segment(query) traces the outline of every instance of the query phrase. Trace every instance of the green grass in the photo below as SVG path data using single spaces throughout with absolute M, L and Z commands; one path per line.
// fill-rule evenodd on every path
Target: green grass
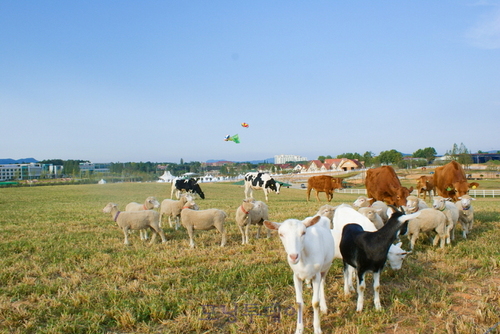
M 160 201 L 170 196 L 170 185 L 155 183 L 122 183 L 99 185 L 75 185 L 0 189 L 0 333 L 293 333 L 295 328 L 295 298 L 291 270 L 286 262 L 282 245 L 274 232 L 271 239 L 254 239 L 256 228 L 252 228 L 251 244 L 242 246 L 240 233 L 234 222 L 235 212 L 243 198 L 243 188 L 232 184 L 202 184 L 207 199 L 197 201 L 201 209 L 218 208 L 227 212 L 228 243 L 223 249 L 219 246 L 221 236 L 214 230 L 196 232 L 197 249 L 190 249 L 187 234 L 183 228 L 177 231 L 165 226 L 168 244 L 142 243 L 137 232 L 130 236 L 131 246 L 123 246 L 123 235 L 109 215 L 101 212 L 107 202 L 116 202 L 122 210 L 131 201 L 141 202 L 148 196 L 156 196 Z M 355 310 L 355 296 L 346 299 L 343 294 L 342 264 L 336 259 L 327 278 L 327 300 L 330 312 L 322 317 L 322 328 L 325 333 L 483 333 L 500 320 L 500 283 L 499 274 L 500 206 L 495 198 L 479 198 L 474 203 L 476 214 L 475 226 L 468 240 L 463 240 L 459 232 L 453 245 L 442 250 L 432 247 L 425 238 L 418 239 L 414 253 L 409 256 L 401 271 L 384 270 L 381 281 L 383 310 L 377 313 L 373 307 L 370 274 L 364 312 L 358 314 Z M 271 220 L 276 221 L 313 215 L 324 202 L 305 202 L 305 190 L 283 189 L 280 195 L 270 194 L 269 211 Z M 306 333 L 312 333 L 311 289 L 305 288 L 306 312 L 305 317 Z M 332 204 L 352 203 L 358 195 L 335 194 Z M 257 199 L 263 199 L 262 192 L 255 192 Z

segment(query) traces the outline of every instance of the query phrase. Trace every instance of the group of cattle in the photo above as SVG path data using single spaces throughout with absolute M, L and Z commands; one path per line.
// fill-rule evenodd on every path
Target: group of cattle
M 462 196 L 467 194 L 469 190 L 477 188 L 479 184 L 475 182 L 468 182 L 464 171 L 460 164 L 455 161 L 453 161 L 445 165 L 436 168 L 433 176 L 423 176 L 418 179 L 417 186 L 418 197 L 423 193 L 425 198 L 425 193 L 436 194 L 444 198 L 448 198 L 455 202 Z M 413 187 L 407 188 L 402 186 L 393 168 L 389 166 L 384 166 L 372 169 L 369 169 L 366 174 L 366 179 L 365 183 L 368 197 L 385 202 L 390 205 L 394 205 L 400 207 L 405 206 L 407 198 L 413 190 Z
M 438 195 L 456 202 L 458 198 L 468 193 L 469 189 L 475 189 L 480 185 L 475 182 L 467 182 L 465 172 L 459 163 L 453 161 L 445 165 L 436 168 L 433 176 L 421 176 L 417 181 L 416 189 L 419 197 L 423 196 L 424 201 L 427 194 Z M 375 201 L 382 201 L 390 205 L 401 207 L 405 205 L 407 197 L 411 194 L 414 189 L 413 187 L 408 188 L 402 186 L 399 179 L 394 170 L 391 166 L 381 166 L 381 167 L 370 169 L 366 172 L 366 177 L 365 184 L 367 192 L 367 196 Z M 319 202 L 318 192 L 326 192 L 327 201 L 332 201 L 334 189 L 342 189 L 342 178 L 338 178 L 325 175 L 313 176 L 308 179 L 307 188 L 307 201 L 310 201 L 310 193 L 313 188 L 316 192 L 316 197 Z

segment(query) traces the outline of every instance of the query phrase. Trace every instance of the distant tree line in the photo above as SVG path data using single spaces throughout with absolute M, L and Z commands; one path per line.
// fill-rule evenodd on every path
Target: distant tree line
M 279 168 L 275 165 L 270 163 L 264 164 L 253 164 L 248 162 L 236 163 L 220 166 L 207 166 L 198 161 L 190 162 L 185 162 L 181 158 L 179 163 L 168 162 L 164 163 L 152 162 L 114 162 L 110 164 L 110 175 L 123 178 L 138 178 L 142 180 L 150 180 L 157 179 L 166 170 L 170 171 L 174 176 L 179 176 L 186 173 L 204 174 L 211 171 L 217 170 L 222 175 L 232 176 L 242 174 L 262 167 L 272 172 L 277 172 Z M 404 159 L 404 155 L 400 152 L 394 149 L 383 151 L 377 156 L 372 152 L 368 151 L 363 154 L 356 153 L 344 153 L 336 156 L 335 158 L 340 159 L 342 158 L 353 159 L 364 162 L 366 167 L 378 166 L 383 164 L 388 165 L 394 165 L 400 168 L 413 168 L 427 165 L 433 162 L 437 155 L 436 150 L 432 147 L 427 147 L 416 151 L 408 159 Z M 79 164 L 89 162 L 88 160 L 72 160 L 51 159 L 41 161 L 39 163 L 63 166 L 63 174 L 67 176 L 81 176 Z M 467 166 L 472 164 L 471 153 L 462 142 L 460 145 L 454 144 L 451 150 L 447 151 L 446 155 L 462 164 Z M 325 156 L 319 156 L 317 159 L 323 162 L 327 159 L 334 159 L 330 154 Z
M 337 159 L 343 158 L 354 159 L 364 162 L 366 167 L 374 166 L 378 166 L 383 164 L 388 165 L 394 165 L 403 168 L 412 168 L 424 166 L 430 164 L 435 160 L 437 153 L 434 147 L 428 147 L 418 150 L 408 157 L 413 159 L 405 159 L 403 154 L 394 149 L 383 151 L 377 156 L 372 152 L 368 151 L 362 155 L 356 152 L 354 153 L 344 153 L 336 156 Z M 451 150 L 447 151 L 445 155 L 468 167 L 472 162 L 472 158 L 471 153 L 462 142 L 460 145 L 454 144 Z M 326 156 L 319 156 L 318 159 L 323 162 L 327 159 L 332 159 L 332 156 L 328 155 Z

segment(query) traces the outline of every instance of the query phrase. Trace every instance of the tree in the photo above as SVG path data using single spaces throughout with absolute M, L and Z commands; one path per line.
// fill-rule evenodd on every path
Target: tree
M 419 149 L 413 153 L 413 157 L 416 158 L 422 158 L 426 159 L 429 164 L 434 159 L 437 154 L 436 150 L 432 147 L 426 147 L 428 148 L 420 149 Z
M 66 175 L 71 175 L 75 176 L 79 174 L 80 172 L 79 162 L 84 162 L 86 161 L 76 160 L 65 160 L 63 164 L 63 173 Z
M 380 163 L 385 164 L 398 164 L 402 159 L 403 155 L 399 152 L 394 149 L 393 149 L 389 151 L 384 151 L 379 154 L 378 158 Z
M 374 161 L 374 157 L 375 155 L 374 153 L 370 151 L 366 151 L 363 155 L 362 161 L 363 160 L 365 162 L 365 166 L 367 167 L 372 165 Z
M 449 155 L 454 160 L 463 165 L 467 168 L 473 163 L 472 156 L 470 152 L 462 142 L 459 147 L 455 142 L 451 150 L 446 152 L 446 155 Z
M 338 155 L 337 156 L 338 159 L 347 158 L 345 159 L 350 159 L 363 160 L 363 158 L 359 153 L 355 152 L 356 153 L 345 153 Z

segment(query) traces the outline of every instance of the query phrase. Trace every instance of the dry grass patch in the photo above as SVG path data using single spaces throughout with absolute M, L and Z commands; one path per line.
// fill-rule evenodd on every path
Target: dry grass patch
M 207 199 L 196 201 L 202 209 L 215 208 L 224 210 L 228 215 L 227 223 L 228 241 L 225 248 L 219 247 L 221 235 L 215 231 L 195 231 L 197 249 L 189 249 L 188 235 L 182 227 L 179 231 L 165 227 L 168 243 L 150 245 L 141 241 L 137 232 L 130 237 L 131 246 L 123 246 L 123 234 L 102 208 L 109 202 L 117 202 L 122 210 L 130 201 L 143 202 L 147 196 L 155 196 L 160 201 L 170 196 L 170 185 L 152 183 L 13 188 L 1 189 L 0 197 L 0 333 L 293 333 L 295 326 L 295 297 L 291 270 L 286 262 L 281 243 L 274 233 L 271 239 L 255 239 L 256 227 L 252 227 L 252 236 L 249 245 L 242 246 L 240 233 L 234 221 L 235 213 L 243 198 L 243 187 L 227 184 L 201 184 Z M 479 199 L 475 201 L 476 221 L 469 240 L 463 240 L 459 232 L 453 246 L 440 250 L 421 240 L 400 271 L 384 270 L 381 280 L 381 300 L 384 309 L 379 313 L 374 310 L 370 274 L 365 309 L 361 314 L 355 312 L 355 296 L 345 299 L 343 291 L 342 264 L 336 259 L 327 279 L 327 298 L 329 313 L 321 318 L 324 333 L 483 333 L 499 321 L 500 308 L 499 275 L 500 206 L 497 199 Z M 271 194 L 268 205 L 271 220 L 282 221 L 288 218 L 303 218 L 314 214 L 324 202 L 305 202 L 305 190 L 283 189 L 280 195 Z M 312 327 L 311 289 L 305 289 L 306 311 L 304 316 L 307 333 Z M 335 194 L 332 205 L 354 202 L 356 195 Z M 263 193 L 255 192 L 256 199 L 263 200 Z

